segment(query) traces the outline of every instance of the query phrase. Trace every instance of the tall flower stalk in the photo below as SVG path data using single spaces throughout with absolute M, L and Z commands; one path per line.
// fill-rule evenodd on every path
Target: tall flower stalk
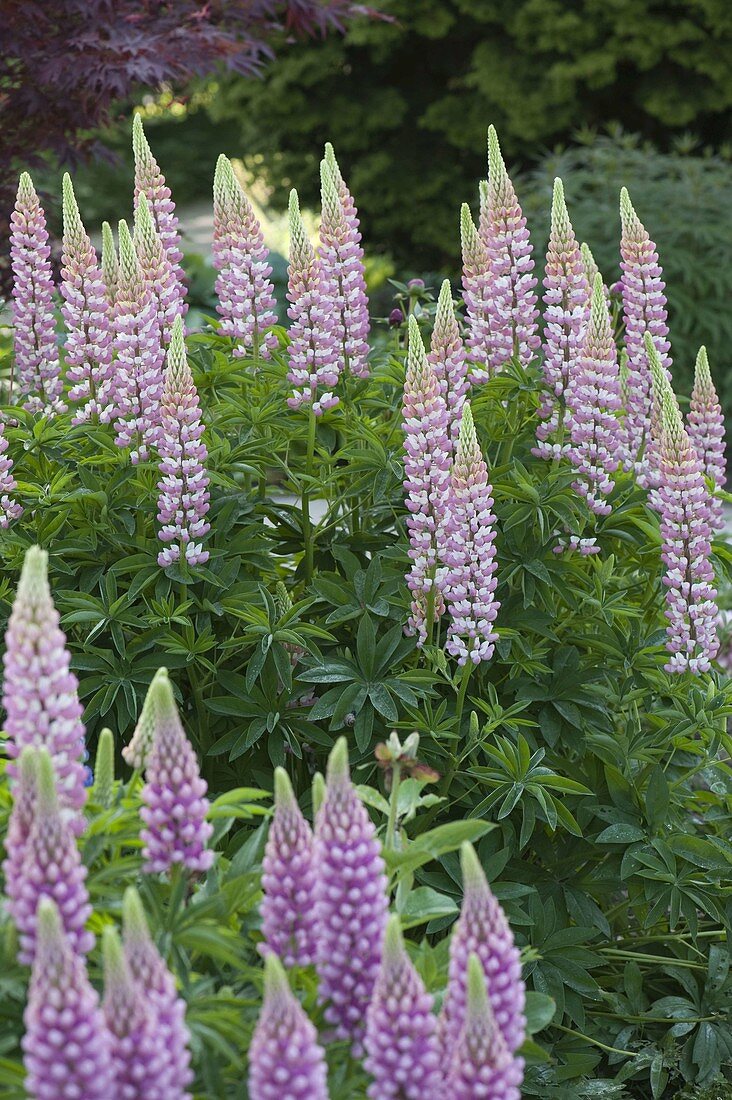
M 725 431 L 724 418 L 711 376 L 706 348 L 702 346 L 699 350 L 695 366 L 695 376 L 686 426 L 688 435 L 697 454 L 701 460 L 705 474 L 713 490 L 723 489 L 726 481 Z M 722 529 L 724 525 L 723 502 L 715 497 L 710 500 L 712 528 Z
M 57 906 L 65 933 L 73 950 L 78 953 L 87 953 L 94 946 L 94 936 L 84 928 L 91 912 L 85 881 L 87 870 L 82 863 L 75 836 L 68 821 L 62 816 L 51 757 L 45 749 L 32 750 L 26 749 L 22 757 L 23 771 L 20 782 L 22 792 L 27 792 L 34 783 L 36 796 L 26 842 L 22 848 L 22 861 L 11 856 L 9 868 L 17 874 L 6 886 L 9 901 L 8 909 L 19 935 L 19 962 L 31 965 L 36 954 L 37 940 L 37 913 L 40 899 L 50 897 Z M 35 750 L 35 761 L 31 758 Z
M 167 347 L 170 342 L 174 322 L 178 319 L 182 320 L 186 312 L 184 300 L 185 291 L 179 286 L 177 272 L 166 251 L 155 224 L 151 206 L 145 194 L 141 193 L 137 200 L 134 219 L 134 243 L 141 272 L 150 296 L 154 301 L 162 343 Z
M 598 272 L 593 288 L 589 323 L 579 358 L 570 377 L 566 393 L 567 423 L 570 439 L 569 456 L 578 476 L 573 488 L 585 498 L 590 509 L 597 515 L 608 515 L 611 509 L 607 499 L 614 486 L 613 475 L 621 464 L 622 438 L 618 414 L 621 407 L 620 384 L 616 349 L 601 277 Z
M 473 953 L 468 959 L 465 1021 L 454 1050 L 447 1055 L 451 1062 L 445 1094 L 457 1100 L 474 1100 L 477 1096 L 489 1100 L 520 1100 L 520 1087 L 523 1079 L 524 1061 L 509 1049 L 496 1022 L 488 993 L 486 977 L 478 955 Z
M 62 378 L 56 337 L 53 300 L 54 287 L 45 215 L 29 174 L 24 171 L 20 179 L 15 206 L 10 218 L 10 244 L 13 279 L 13 340 L 15 383 L 27 411 L 51 416 L 64 411 Z
M 286 967 L 309 965 L 315 961 L 317 924 L 315 917 L 316 871 L 313 834 L 300 809 L 289 779 L 283 768 L 276 768 L 275 773 L 275 807 L 264 855 L 262 881 L 264 896 L 260 905 L 263 932 L 267 951 L 273 951 Z
M 354 1040 L 354 1050 L 359 1053 L 368 1008 L 379 968 L 388 907 L 383 859 L 375 828 L 351 781 L 349 772 L 347 742 L 341 737 L 331 752 L 328 764 L 325 798 L 317 814 L 315 834 L 315 864 L 318 874 L 315 914 L 317 933 L 316 963 L 321 1001 L 326 1003 L 325 1018 L 335 1029 L 336 1037 Z
M 448 421 L 448 436 L 453 443 L 457 441 L 464 403 L 470 388 L 467 373 L 467 357 L 454 309 L 450 283 L 446 279 L 441 286 L 437 306 L 428 359 L 438 380 L 442 397 L 446 406 Z
M 498 635 L 493 626 L 500 605 L 495 596 L 497 566 L 494 543 L 496 535 L 492 493 L 486 464 L 477 439 L 470 404 L 465 402 L 450 482 L 449 511 L 442 555 L 447 568 L 444 592 L 449 614 L 446 649 L 463 666 L 491 660 Z
M 61 293 L 64 300 L 62 312 L 67 332 L 65 351 L 68 379 L 71 384 L 69 399 L 78 405 L 72 423 L 79 424 L 94 418 L 108 419 L 111 409 L 110 399 L 113 341 L 111 314 L 104 281 L 95 250 L 82 222 L 70 177 L 66 173 L 63 178 L 63 244 Z
M 297 192 L 292 189 L 289 202 L 290 254 L 288 273 L 288 315 L 291 319 L 288 379 L 295 389 L 288 403 L 291 408 L 309 407 L 315 417 L 338 404 L 338 396 L 332 392 L 338 381 L 339 369 L 338 325 L 333 302 L 329 295 L 321 264 L 308 237 L 300 212 Z
M 104 985 L 103 1013 L 108 1030 L 112 1038 L 112 1058 L 117 1095 L 126 1100 L 167 1100 L 180 1095 L 169 1080 L 169 1067 L 165 1043 L 166 1035 L 156 1027 L 156 1016 L 148 1004 L 147 990 L 135 981 L 124 954 L 118 933 L 112 925 L 106 925 L 103 935 Z
M 324 1051 L 319 1044 L 316 1029 L 291 991 L 282 965 L 273 953 L 265 959 L 264 996 L 261 1012 L 250 1044 L 248 1094 L 252 1100 L 328 1100 L 327 1070 Z
M 488 180 L 484 242 L 487 247 L 498 315 L 496 339 L 496 357 L 502 359 L 495 365 L 500 366 L 515 355 L 524 366 L 530 362 L 539 346 L 537 297 L 535 291 L 536 281 L 529 231 L 512 183 L 508 176 L 495 129 L 490 125 L 488 135 Z
M 623 187 L 620 200 L 622 292 L 625 339 L 629 369 L 626 417 L 627 452 L 624 459 L 627 469 L 636 469 L 642 483 L 645 470 L 643 454 L 650 432 L 651 404 L 651 386 L 650 369 L 644 343 L 644 334 L 649 332 L 664 369 L 670 378 L 671 357 L 668 335 L 665 285 L 656 247 L 634 210 L 627 189 Z
M 185 1021 L 185 1003 L 179 995 L 173 978 L 151 937 L 139 895 L 133 887 L 128 887 L 123 897 L 123 944 L 125 961 L 136 986 L 144 995 L 161 1054 L 165 1061 L 165 1078 L 174 1100 L 189 1100 L 190 1094 L 187 1090 L 194 1078 L 190 1067 L 189 1034 Z
M 214 212 L 213 263 L 218 273 L 216 278 L 217 310 L 221 318 L 220 332 L 236 340 L 233 354 L 237 357 L 269 358 L 278 345 L 277 335 L 270 330 L 277 322 L 276 303 L 271 276 L 272 270 L 260 225 L 250 202 L 239 183 L 229 159 L 222 154 L 218 158 L 214 180 Z
M 340 368 L 356 378 L 368 377 L 368 350 L 369 316 L 360 233 L 354 205 L 352 217 L 348 218 L 339 193 L 338 181 L 327 156 L 321 163 L 321 188 L 322 210 L 319 255 L 326 291 L 332 301 L 336 320 L 334 332 L 339 346 Z
M 184 297 L 185 291 L 180 263 L 183 257 L 177 217 L 170 190 L 149 146 L 144 130 L 141 116 L 137 113 L 133 119 L 133 149 L 135 164 L 135 208 L 138 203 L 140 194 L 144 194 L 150 204 L 155 226 L 168 258 L 176 273 L 179 291 Z
M 487 246 L 475 227 L 468 204 L 463 204 L 461 208 L 462 286 L 466 310 L 468 359 L 470 364 L 470 381 L 475 384 L 487 382 L 503 360 L 503 355 L 496 352 L 496 338 L 497 324 L 494 308 L 495 294 Z
M 416 319 L 410 315 L 408 353 L 403 396 L 404 464 L 404 485 L 410 548 L 411 569 L 406 578 L 412 597 L 408 632 L 418 635 L 418 644 L 423 645 L 431 636 L 433 627 L 444 611 L 444 569 L 440 563 L 450 487 L 450 464 L 452 445 L 450 436 L 448 407 L 435 369 L 428 359 Z
M 160 675 L 151 686 L 153 715 L 155 724 L 152 745 L 146 762 L 145 781 L 141 796 L 144 805 L 140 812 L 144 825 L 140 835 L 143 845 L 143 869 L 149 873 L 166 872 L 178 864 L 190 872 L 205 872 L 211 865 L 215 854 L 206 847 L 214 827 L 206 820 L 209 807 L 206 782 L 200 777 L 198 761 L 181 723 L 168 676 Z
M 669 673 L 707 672 L 719 648 L 717 629 L 719 615 L 710 556 L 713 513 L 706 484 L 703 463 L 684 428 L 680 412 L 668 388 L 663 394 L 661 416 L 660 483 L 655 495 L 660 513 L 662 559 L 666 567 L 663 582 L 666 589 L 667 649 L 671 655 L 665 666 Z
M 520 955 L 504 912 L 489 887 L 483 870 L 472 846 L 466 843 L 462 846 L 461 857 L 464 896 L 460 915 L 451 936 L 448 984 L 440 1019 L 440 1027 L 443 1055 L 449 1059 L 466 1024 L 468 965 L 471 954 L 476 954 L 485 974 L 492 1013 L 507 1048 L 511 1054 L 520 1047 L 525 1037 L 525 1021 L 524 1014 L 525 990 L 521 975 Z
M 70 667 L 70 658 L 65 636 L 59 625 L 60 616 L 54 605 L 48 579 L 48 554 L 37 547 L 31 547 L 26 554 L 5 637 L 3 696 L 2 702 L 6 717 L 4 725 L 7 736 L 7 752 L 13 762 L 27 746 L 46 748 L 50 753 L 56 773 L 60 800 L 65 816 L 73 821 L 76 832 L 83 830 L 83 818 L 80 812 L 86 801 L 85 729 L 81 719 L 83 710 L 78 697 L 78 682 Z M 8 768 L 11 776 L 17 774 L 15 763 Z
M 567 210 L 562 181 L 555 178 L 551 215 L 551 227 L 544 280 L 545 328 L 542 369 L 545 388 L 541 395 L 538 413 L 540 420 L 537 430 L 538 443 L 535 453 L 545 458 L 559 457 L 563 452 L 564 405 L 568 386 L 583 348 L 590 312 L 590 288 L 580 249 Z
M 68 1097 L 83 1100 L 107 1100 L 117 1095 L 111 1057 L 111 1038 L 105 1025 L 97 994 L 89 982 L 83 957 L 76 952 L 65 933 L 58 909 L 49 898 L 40 901 L 38 912 L 38 948 L 33 965 L 27 1004 L 24 1014 L 25 1034 L 22 1040 L 23 1057 L 26 1074 L 24 1085 L 29 1100 L 63 1100 Z
M 200 541 L 211 529 L 206 517 L 209 510 L 209 480 L 206 467 L 207 449 L 202 437 L 204 432 L 197 391 L 187 362 L 182 319 L 178 316 L 175 320 L 167 356 L 167 366 L 161 405 L 161 427 L 158 445 L 162 478 L 159 483 L 158 520 L 161 525 L 159 537 L 166 547 L 158 554 L 158 562 L 163 568 L 181 560 L 190 565 L 200 565 L 208 560 L 209 554 Z
M 113 317 L 115 358 L 113 387 L 116 441 L 118 446 L 130 449 L 131 463 L 136 464 L 149 458 L 151 448 L 156 446 L 160 432 L 160 404 L 163 388 L 163 370 L 164 352 L 155 301 L 144 278 L 126 221 L 120 221 L 119 225 L 120 269 Z
M 116 248 L 112 228 L 105 220 L 102 224 L 102 236 L 101 265 L 100 270 L 106 298 L 109 306 L 114 307 L 119 277 L 119 259 Z
M 437 1020 L 432 1012 L 433 1000 L 408 956 L 401 933 L 399 915 L 392 915 L 385 934 L 383 957 L 366 1017 L 364 1066 L 374 1079 L 367 1093 L 372 1100 L 441 1100 L 445 1096 L 437 1029 Z

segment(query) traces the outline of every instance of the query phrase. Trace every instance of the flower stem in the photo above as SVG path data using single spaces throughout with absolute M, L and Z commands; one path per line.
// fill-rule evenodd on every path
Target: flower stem
M 389 810 L 385 840 L 385 848 L 388 850 L 395 850 L 397 846 L 396 840 L 397 816 L 398 798 L 401 779 L 401 767 L 399 763 L 395 761 L 392 768 L 392 783 L 390 795 Z

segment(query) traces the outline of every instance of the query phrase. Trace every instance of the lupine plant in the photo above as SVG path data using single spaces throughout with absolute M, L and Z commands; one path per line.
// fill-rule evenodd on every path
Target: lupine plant
M 726 964 L 730 924 L 730 693 L 717 619 L 732 555 L 720 534 L 725 501 L 723 426 L 704 352 L 692 394 L 675 393 L 661 263 L 652 241 L 653 209 L 640 221 L 623 193 L 616 270 L 597 271 L 588 245 L 579 245 L 558 183 L 541 302 L 530 228 L 492 130 L 487 179 L 455 222 L 463 297 L 419 279 L 399 284 L 388 324 L 367 313 L 357 206 L 330 146 L 323 157 L 321 231 L 310 234 L 293 191 L 286 329 L 278 324 L 264 236 L 229 160 L 219 160 L 214 191 L 218 314 L 185 335 L 180 274 L 173 198 L 137 123 L 136 229 L 104 230 L 101 261 L 91 256 L 68 182 L 65 287 L 54 289 L 43 216 L 29 177 L 23 176 L 14 225 L 16 349 L 0 439 L 0 612 L 7 621 L 3 691 L 6 766 L 0 779 L 0 827 L 6 851 L 3 875 L 0 1088 L 11 1098 L 48 1095 L 49 1049 L 38 1008 L 51 983 L 77 998 L 60 1019 L 99 1035 L 98 1057 L 117 1074 L 139 1074 L 152 1030 L 169 1062 L 156 1068 L 174 1095 L 212 1100 L 291 1093 L 351 1100 L 405 1092 L 581 1100 L 594 1096 L 658 1100 L 722 1088 L 732 1049 L 732 990 Z M 109 403 L 79 423 L 86 395 L 74 396 L 80 347 L 92 363 L 91 312 L 108 315 L 112 340 Z

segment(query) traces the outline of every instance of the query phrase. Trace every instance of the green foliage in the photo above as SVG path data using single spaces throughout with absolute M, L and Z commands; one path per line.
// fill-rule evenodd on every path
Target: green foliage
M 306 204 L 316 204 L 316 167 L 325 133 L 333 142 L 362 210 L 368 240 L 418 270 L 455 265 L 455 230 L 460 202 L 469 199 L 485 170 L 482 152 L 488 123 L 497 125 L 505 152 L 514 159 L 532 156 L 537 146 L 567 140 L 579 126 L 603 126 L 612 120 L 665 147 L 672 136 L 691 129 L 704 141 L 719 145 L 730 139 L 732 21 L 726 0 L 676 0 L 662 5 L 651 0 L 575 0 L 420 0 L 386 0 L 379 6 L 393 21 L 355 21 L 343 39 L 332 38 L 314 50 L 303 44 L 290 50 L 258 81 L 222 80 L 210 108 L 214 118 L 239 122 L 241 149 L 262 157 L 278 208 L 283 206 L 290 180 L 312 179 L 300 195 Z
M 473 394 L 473 415 L 491 470 L 498 520 L 499 638 L 494 659 L 463 677 L 434 638 L 423 653 L 403 633 L 408 604 L 400 399 L 404 376 L 404 332 L 395 328 L 378 336 L 371 379 L 340 383 L 341 404 L 316 422 L 314 447 L 307 414 L 288 411 L 285 346 L 266 364 L 233 359 L 231 342 L 212 330 L 189 337 L 189 353 L 202 403 L 212 482 L 210 561 L 202 568 L 157 566 L 155 464 L 131 466 L 107 425 L 71 426 L 69 415 L 39 422 L 14 406 L 7 432 L 25 514 L 0 538 L 0 611 L 7 616 L 24 550 L 36 541 L 49 550 L 52 584 L 80 684 L 92 746 L 103 725 L 128 740 L 153 671 L 166 664 L 215 798 L 216 842 L 224 855 L 187 908 L 175 907 L 163 884 L 148 887 L 157 929 L 190 999 L 201 1097 L 236 1096 L 261 978 L 254 949 L 261 833 L 247 824 L 253 787 L 270 790 L 273 764 L 285 764 L 302 803 L 309 806 L 312 779 L 338 735 L 347 733 L 356 777 L 382 826 L 390 813 L 373 752 L 391 729 L 420 733 L 420 760 L 442 775 L 435 788 L 404 776 L 387 835 L 402 838 L 387 851 L 397 910 L 423 940 L 413 950 L 432 991 L 444 989 L 447 930 L 461 900 L 457 846 L 470 836 L 522 945 L 529 990 L 553 1001 L 551 1018 L 538 1012 L 542 1048 L 531 1046 L 525 1096 L 673 1098 L 687 1082 L 706 1086 L 730 1065 L 732 990 L 724 941 L 730 930 L 732 780 L 726 724 L 732 705 L 726 678 L 665 674 L 663 598 L 658 522 L 632 479 L 619 476 L 608 517 L 592 517 L 572 487 L 572 470 L 532 458 L 539 382 L 537 369 L 513 364 Z M 139 868 L 133 786 L 94 819 L 85 849 L 99 923 L 118 910 L 120 882 Z M 3 1012 L 14 1019 L 5 1048 L 15 1044 L 23 983 L 8 962 L 0 984 Z M 345 1099 L 364 1095 L 340 1047 L 333 1058 L 333 1095 Z M 568 531 L 598 540 L 598 556 L 556 553 L 558 534 Z M 413 290 L 410 307 L 426 330 L 434 308 L 430 294 Z M 318 1021 L 313 976 L 305 974 L 299 988 Z M 722 579 L 731 554 L 725 543 L 717 542 L 714 563 Z M 314 503 L 313 517 L 304 516 L 303 497 Z

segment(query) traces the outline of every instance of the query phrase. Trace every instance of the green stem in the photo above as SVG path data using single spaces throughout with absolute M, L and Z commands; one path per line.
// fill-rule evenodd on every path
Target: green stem
M 307 445 L 305 470 L 306 480 L 302 490 L 301 498 L 302 502 L 302 524 L 305 558 L 305 575 L 306 583 L 311 580 L 313 572 L 314 550 L 314 540 L 310 514 L 310 483 L 314 459 L 317 424 L 317 419 L 311 405 L 309 413 Z
M 449 766 L 443 778 L 440 788 L 440 794 L 447 796 L 450 786 L 458 767 L 458 756 L 460 745 L 462 718 L 469 680 L 474 667 L 473 662 L 468 660 L 463 667 L 462 674 L 457 696 L 455 726 L 457 736 L 456 747 L 452 754 Z
M 606 1052 L 618 1054 L 630 1058 L 636 1058 L 639 1052 L 632 1052 L 607 1045 L 593 1038 L 573 1029 L 561 1025 L 555 1024 L 558 1030 L 593 1044 Z
M 385 840 L 385 848 L 388 850 L 395 850 L 397 846 L 396 841 L 397 811 L 399 790 L 401 779 L 401 768 L 398 762 L 395 762 L 392 769 L 392 785 L 390 794 L 389 811 Z

